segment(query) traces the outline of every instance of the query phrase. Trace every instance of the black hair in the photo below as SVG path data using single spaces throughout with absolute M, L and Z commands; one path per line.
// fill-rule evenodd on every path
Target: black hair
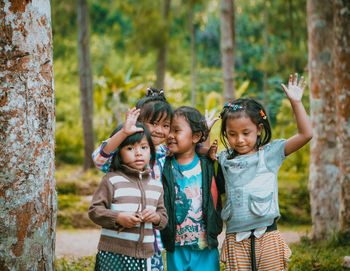
M 227 120 L 242 117 L 249 117 L 252 122 L 258 127 L 261 123 L 263 126 L 263 133 L 257 137 L 256 146 L 257 151 L 261 146 L 263 146 L 270 142 L 272 136 L 271 127 L 265 110 L 261 103 L 252 98 L 242 98 L 240 99 L 236 99 L 226 104 L 220 114 L 222 121 L 221 126 L 220 137 L 221 141 L 229 153 L 229 158 L 234 158 L 238 153 L 230 146 L 227 138 L 226 129 L 226 124 Z
M 176 116 L 181 116 L 185 118 L 191 128 L 193 134 L 197 132 L 201 132 L 202 134 L 200 139 L 198 143 L 204 142 L 207 138 L 209 134 L 209 130 L 207 125 L 206 120 L 202 113 L 201 113 L 195 108 L 186 106 L 182 106 L 176 109 L 175 108 L 173 115 Z
M 149 164 L 152 169 L 155 162 L 155 148 L 151 138 L 151 136 L 146 126 L 141 123 L 137 122 L 135 127 L 139 127 L 143 128 L 143 131 L 135 133 L 129 136 L 122 142 L 113 155 L 110 168 L 110 172 L 121 168 L 122 163 L 121 162 L 120 155 L 120 151 L 123 147 L 128 145 L 132 145 L 141 141 L 145 135 L 150 147 L 150 152 L 151 156 Z M 110 137 L 111 137 L 119 131 L 121 130 L 124 124 L 123 123 L 119 125 L 118 125 L 114 131 L 112 133 Z
M 165 115 L 167 119 L 171 119 L 173 112 L 172 108 L 166 99 L 164 95 L 164 90 L 162 89 L 159 90 L 154 88 L 147 88 L 146 93 L 146 97 L 139 100 L 136 104 L 136 108 L 141 109 L 140 115 L 138 119 L 139 122 L 146 122 L 144 121 L 152 122 L 161 120 Z

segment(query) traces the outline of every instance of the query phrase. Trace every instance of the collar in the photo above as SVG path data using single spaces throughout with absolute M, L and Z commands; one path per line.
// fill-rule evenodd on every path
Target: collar
M 121 170 L 127 175 L 133 178 L 135 178 L 139 179 L 141 175 L 142 179 L 144 179 L 150 176 L 151 173 L 151 169 L 148 167 L 147 167 L 142 171 L 132 168 L 126 165 L 121 165 Z
M 258 228 L 252 231 L 247 231 L 236 233 L 236 241 L 239 242 L 249 238 L 252 234 L 253 235 L 258 239 L 263 236 L 267 229 L 267 227 L 260 227 L 262 228 Z
M 196 152 L 195 155 L 191 163 L 184 165 L 180 165 L 176 160 L 174 155 L 172 158 L 172 163 L 173 167 L 180 170 L 181 171 L 185 171 L 193 169 L 199 162 L 199 158 L 197 154 Z

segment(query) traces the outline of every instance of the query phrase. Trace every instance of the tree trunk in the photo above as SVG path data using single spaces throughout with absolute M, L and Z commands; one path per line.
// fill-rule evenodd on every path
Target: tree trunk
M 234 98 L 234 54 L 235 32 L 235 27 L 234 0 L 221 0 L 220 3 L 221 14 L 220 19 L 221 43 L 221 49 L 222 65 L 224 84 L 224 90 L 223 94 L 225 102 L 226 102 Z
M 158 50 L 157 64 L 157 68 L 156 75 L 157 75 L 156 82 L 156 88 L 159 89 L 163 89 L 164 87 L 164 83 L 166 67 L 166 63 L 167 45 L 167 40 Z M 168 17 L 170 9 L 171 1 L 172 0 L 164 0 L 163 12 L 163 19 L 165 24 L 168 25 Z
M 80 93 L 81 109 L 83 125 L 84 145 L 84 169 L 94 168 L 94 164 L 91 157 L 92 153 L 94 150 L 94 142 L 92 118 L 93 114 L 93 94 L 92 73 L 90 56 L 89 45 L 88 17 L 87 4 L 87 0 L 78 0 L 78 18 L 79 38 L 78 42 L 79 62 L 80 86 Z
M 334 7 L 334 73 L 336 97 L 337 119 L 337 126 L 339 149 L 338 153 L 340 162 L 339 161 L 340 175 L 340 198 L 339 227 L 340 231 L 350 233 L 350 110 L 349 112 L 350 105 L 350 30 L 350 2 L 342 0 L 334 0 Z
M 57 207 L 57 197 L 55 189 L 55 168 L 54 161 L 55 139 L 55 104 L 53 74 L 51 16 L 49 0 L 17 1 L 0 0 L 0 108 L 0 245 L 0 270 L 54 270 L 55 254 L 55 231 Z
M 308 49 L 309 53 L 308 65 L 310 85 L 310 102 L 311 120 L 314 133 L 310 148 L 310 162 L 309 185 L 311 209 L 312 221 L 312 234 L 314 239 L 321 239 L 330 237 L 333 231 L 337 229 L 339 201 L 339 162 L 337 150 L 336 114 L 335 104 L 333 66 L 333 7 L 331 1 L 325 0 L 307 0 Z
M 189 11 L 189 20 L 190 30 L 191 50 L 191 73 L 192 79 L 191 81 L 192 85 L 191 98 L 192 106 L 195 107 L 196 103 L 196 47 L 195 32 L 195 28 L 193 20 L 194 10 L 194 6 L 192 6 Z
M 293 12 L 294 9 L 292 0 L 288 0 L 289 19 L 290 33 L 291 48 L 292 62 L 292 70 L 295 71 L 295 48 L 294 43 L 295 45 L 294 31 L 295 25 L 294 27 Z

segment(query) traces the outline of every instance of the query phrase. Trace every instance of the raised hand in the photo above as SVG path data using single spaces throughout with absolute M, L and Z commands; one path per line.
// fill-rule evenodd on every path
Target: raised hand
M 125 134 L 127 135 L 131 135 L 137 132 L 142 132 L 143 130 L 143 128 L 135 126 L 138 118 L 140 114 L 140 109 L 136 109 L 135 107 L 133 108 L 128 110 L 125 117 L 125 121 L 124 125 L 122 129 Z
M 302 96 L 305 88 L 306 86 L 306 80 L 304 83 L 304 78 L 302 75 L 299 82 L 298 81 L 298 74 L 296 73 L 295 72 L 294 79 L 292 74 L 290 74 L 289 78 L 288 87 L 287 87 L 283 84 L 281 84 L 281 85 L 283 89 L 290 101 L 301 101 Z
M 205 109 L 205 117 L 207 125 L 210 131 L 211 129 L 216 122 L 218 119 L 219 121 L 219 117 L 214 117 L 214 115 L 216 112 L 216 110 L 212 110 L 211 113 L 210 118 L 208 112 L 208 111 L 209 110 Z

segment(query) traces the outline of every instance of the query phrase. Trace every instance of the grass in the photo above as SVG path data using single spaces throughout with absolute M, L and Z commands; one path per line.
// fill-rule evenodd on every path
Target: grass
M 289 266 L 289 270 L 298 271 L 337 271 L 341 271 L 346 270 L 342 267 L 342 263 L 344 256 L 350 256 L 350 235 L 338 233 L 330 240 L 326 240 L 319 242 L 314 242 L 310 239 L 304 236 L 299 243 L 293 244 L 290 246 L 292 250 L 293 254 Z
M 326 240 L 319 242 L 315 242 L 307 237 L 302 237 L 301 241 L 298 243 L 291 244 L 290 247 L 293 253 L 289 263 L 288 271 L 342 271 L 347 270 L 342 267 L 342 261 L 345 256 L 350 256 L 350 235 L 338 233 L 330 240 Z M 86 271 L 93 270 L 95 261 L 95 256 L 88 257 L 77 258 L 71 257 L 62 257 L 56 259 L 56 270 L 59 271 L 82 270 Z M 219 270 L 224 270 L 224 266 L 222 263 Z M 164 261 L 166 261 L 165 252 L 163 255 Z
M 81 167 L 65 165 L 61 165 L 57 167 L 56 174 L 58 197 L 58 226 L 62 228 L 77 228 L 92 227 L 86 215 L 88 206 L 87 196 L 92 195 L 94 190 L 97 186 L 104 174 L 96 169 L 90 170 L 84 173 Z M 350 237 L 338 234 L 328 241 L 314 242 L 307 237 L 302 237 L 301 241 L 290 245 L 293 254 L 290 260 L 288 271 L 331 271 L 344 270 L 341 265 L 344 256 L 350 256 Z M 278 227 L 281 232 L 294 231 L 307 233 L 311 232 L 311 227 L 310 208 L 306 183 L 300 182 L 292 185 L 288 181 L 280 183 L 279 201 L 282 217 L 279 222 Z M 78 258 L 70 257 L 60 257 L 56 259 L 56 271 L 81 270 L 88 271 L 94 269 L 95 260 L 95 256 Z M 224 270 L 224 266 L 222 263 L 220 270 Z

